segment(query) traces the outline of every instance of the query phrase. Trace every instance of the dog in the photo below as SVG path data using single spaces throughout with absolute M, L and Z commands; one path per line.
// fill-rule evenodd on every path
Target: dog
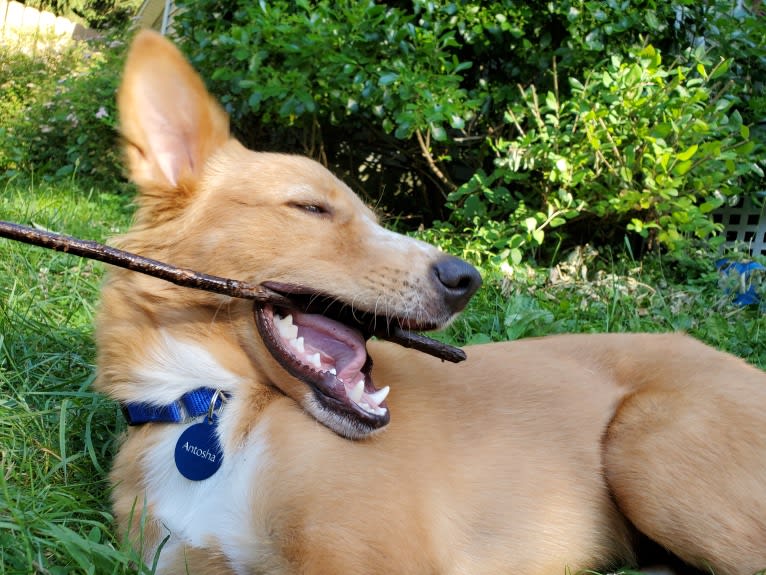
M 441 328 L 459 313 L 482 282 L 475 268 L 421 241 L 385 230 L 359 198 L 323 166 L 305 157 L 248 151 L 230 135 L 228 117 L 172 42 L 145 30 L 133 39 L 117 99 L 129 173 L 139 190 L 134 226 L 115 242 L 123 248 L 176 265 L 263 285 L 285 297 L 286 304 L 262 304 L 177 286 L 121 269 L 107 272 L 97 322 L 97 388 L 123 405 L 130 424 L 110 472 L 116 522 L 147 563 L 163 574 L 556 574 L 617 567 L 632 562 L 638 532 L 694 566 L 721 575 L 748 575 L 766 567 L 766 374 L 740 360 L 680 334 L 566 335 L 468 347 L 466 362 L 454 365 L 370 336 L 376 328 L 395 325 L 409 331 Z

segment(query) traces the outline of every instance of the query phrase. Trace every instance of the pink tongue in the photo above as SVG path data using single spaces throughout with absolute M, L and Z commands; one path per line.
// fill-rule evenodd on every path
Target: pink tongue
M 298 328 L 298 336 L 304 338 L 306 350 L 314 349 L 320 353 L 323 369 L 333 367 L 337 370 L 336 377 L 344 381 L 354 381 L 367 360 L 365 341 L 359 332 L 345 325 L 318 314 L 306 314 L 293 311 L 293 322 Z

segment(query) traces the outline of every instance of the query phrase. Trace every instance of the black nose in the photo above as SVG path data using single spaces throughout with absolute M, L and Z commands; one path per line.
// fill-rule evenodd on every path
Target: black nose
M 461 311 L 481 285 L 482 280 L 478 270 L 466 262 L 456 257 L 450 256 L 445 256 L 433 264 L 433 272 L 438 285 L 442 290 L 445 302 L 453 313 Z

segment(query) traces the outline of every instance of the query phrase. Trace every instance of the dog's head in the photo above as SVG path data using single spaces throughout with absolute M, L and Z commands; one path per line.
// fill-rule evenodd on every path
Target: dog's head
M 370 375 L 372 363 L 366 352 L 366 340 L 383 326 L 395 324 L 414 331 L 442 327 L 462 309 L 482 282 L 475 268 L 424 243 L 381 228 L 374 215 L 349 188 L 318 163 L 303 157 L 249 151 L 229 136 L 228 117 L 206 91 L 204 85 L 176 48 L 156 33 L 142 32 L 136 37 L 129 53 L 118 101 L 130 175 L 140 189 L 135 227 L 122 239 L 122 246 L 144 255 L 203 272 L 264 285 L 290 299 L 289 306 L 258 305 L 168 285 L 115 270 L 105 285 L 99 332 L 101 387 L 124 401 L 136 388 L 136 380 L 116 372 L 129 368 L 123 356 L 131 353 L 127 334 L 109 324 L 129 324 L 138 331 L 169 331 L 182 338 L 184 331 L 210 353 L 228 355 L 207 341 L 219 334 L 231 346 L 238 346 L 259 380 L 293 398 L 318 420 L 343 436 L 362 437 L 387 424 L 386 390 L 376 390 Z

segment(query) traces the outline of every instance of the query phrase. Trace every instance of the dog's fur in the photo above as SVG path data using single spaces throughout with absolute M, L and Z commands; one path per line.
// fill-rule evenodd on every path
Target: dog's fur
M 722 575 L 746 575 L 766 567 L 766 375 L 745 363 L 682 335 L 574 335 L 470 347 L 467 361 L 455 366 L 387 342 L 369 341 L 375 387 L 390 385 L 390 423 L 376 432 L 321 403 L 308 384 L 289 374 L 265 347 L 249 302 L 175 286 L 127 271 L 109 271 L 98 321 L 98 389 L 122 402 L 170 403 L 192 389 L 205 386 L 225 390 L 231 397 L 220 411 L 219 436 L 225 456 L 222 468 L 208 480 L 193 482 L 182 477 L 173 465 L 173 449 L 186 424 L 150 424 L 129 429 L 112 471 L 114 509 L 121 529 L 130 534 L 150 564 L 160 546 L 160 573 L 353 574 L 556 574 L 588 568 L 604 569 L 631 561 L 636 529 L 690 563 Z M 450 302 L 434 272 L 446 256 L 428 245 L 384 230 L 359 199 L 325 169 L 307 158 L 248 151 L 229 135 L 227 117 L 177 50 L 158 35 L 142 31 L 133 42 L 118 99 L 131 176 L 141 189 L 135 226 L 120 241 L 121 247 L 181 266 L 256 283 L 271 281 L 304 287 L 414 327 L 444 325 L 471 295 Z

